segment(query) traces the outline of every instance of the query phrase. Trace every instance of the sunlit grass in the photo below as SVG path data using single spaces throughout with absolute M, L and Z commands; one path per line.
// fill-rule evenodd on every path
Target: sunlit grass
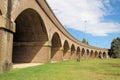
M 105 60 L 97 59 L 83 59 L 79 62 L 76 62 L 76 60 L 70 60 L 56 63 L 48 64 L 32 67 L 21 69 L 16 69 L 10 72 L 2 74 L 0 74 L 0 80 L 120 80 L 120 59 L 103 59 Z

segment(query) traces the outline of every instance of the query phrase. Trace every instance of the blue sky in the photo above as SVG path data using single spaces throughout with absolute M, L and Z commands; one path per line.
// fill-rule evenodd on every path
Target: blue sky
M 110 48 L 112 40 L 117 37 L 120 37 L 120 0 L 47 0 L 48 3 L 52 9 L 58 19 L 62 24 L 68 31 L 69 32 L 76 38 L 81 41 L 84 38 L 86 38 L 88 41 L 90 45 L 105 48 Z

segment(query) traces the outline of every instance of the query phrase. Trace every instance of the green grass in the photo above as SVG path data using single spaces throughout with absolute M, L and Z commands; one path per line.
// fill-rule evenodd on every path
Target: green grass
M 103 60 L 99 59 L 83 59 L 79 62 L 76 62 L 76 60 L 70 60 L 56 63 L 48 64 L 37 66 L 21 69 L 15 69 L 7 73 L 1 74 L 0 75 L 0 80 L 120 80 L 120 59 L 107 59 Z

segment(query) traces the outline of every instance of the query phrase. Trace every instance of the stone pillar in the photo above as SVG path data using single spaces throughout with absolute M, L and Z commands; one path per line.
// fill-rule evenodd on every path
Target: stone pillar
M 44 47 L 49 48 L 45 50 L 48 50 L 47 53 L 48 51 L 47 56 L 48 56 L 47 59 L 48 63 L 51 62 L 51 42 L 48 41 L 44 46 Z
M 83 56 L 83 54 L 81 50 L 80 52 L 80 58 L 84 57 Z
M 90 52 L 87 53 L 87 58 L 90 58 Z
M 81 51 L 80 54 L 81 52 L 81 58 L 84 58 L 82 59 L 86 58 L 86 52 Z
M 80 50 L 80 58 L 82 58 L 82 52 Z
M 92 58 L 95 58 L 95 53 L 93 53 Z
M 88 58 L 87 57 L 87 55 L 86 51 L 85 51 L 82 57 L 84 59 Z
M 80 60 L 80 52 L 77 52 L 76 56 L 77 60 Z
M 92 58 L 93 53 L 90 52 L 90 57 L 88 58 Z
M 109 57 L 108 52 L 106 55 L 107 60 Z
M 30 62 L 35 63 L 49 63 L 50 62 L 51 50 L 51 44 L 48 40 L 44 45 L 43 44 L 37 53 L 34 57 L 32 61 Z
M 76 51 L 71 51 L 71 59 L 76 59 Z
M 11 62 L 12 58 L 12 52 L 13 38 L 13 34 L 15 31 L 15 27 L 13 22 L 7 18 L 6 18 L 2 16 L 0 16 L 0 73 L 2 73 L 8 71 L 12 69 L 12 60 Z
M 70 59 L 70 50 L 66 50 L 68 51 L 64 54 L 63 59 L 66 59 L 64 60 L 69 59 Z
M 63 61 L 63 48 L 53 48 L 51 52 L 52 52 L 53 56 L 51 57 L 51 61 Z
M 99 58 L 99 53 L 97 53 L 96 58 Z
M 104 53 L 100 54 L 101 59 L 103 59 L 103 54 Z

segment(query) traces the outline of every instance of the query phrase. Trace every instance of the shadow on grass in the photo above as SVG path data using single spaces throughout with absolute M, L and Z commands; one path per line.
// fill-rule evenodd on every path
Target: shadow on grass
M 116 63 L 106 63 L 106 64 L 111 66 L 114 67 L 120 68 L 120 64 Z
M 120 73 L 114 74 L 116 73 L 104 73 L 104 75 L 116 76 L 120 76 Z

